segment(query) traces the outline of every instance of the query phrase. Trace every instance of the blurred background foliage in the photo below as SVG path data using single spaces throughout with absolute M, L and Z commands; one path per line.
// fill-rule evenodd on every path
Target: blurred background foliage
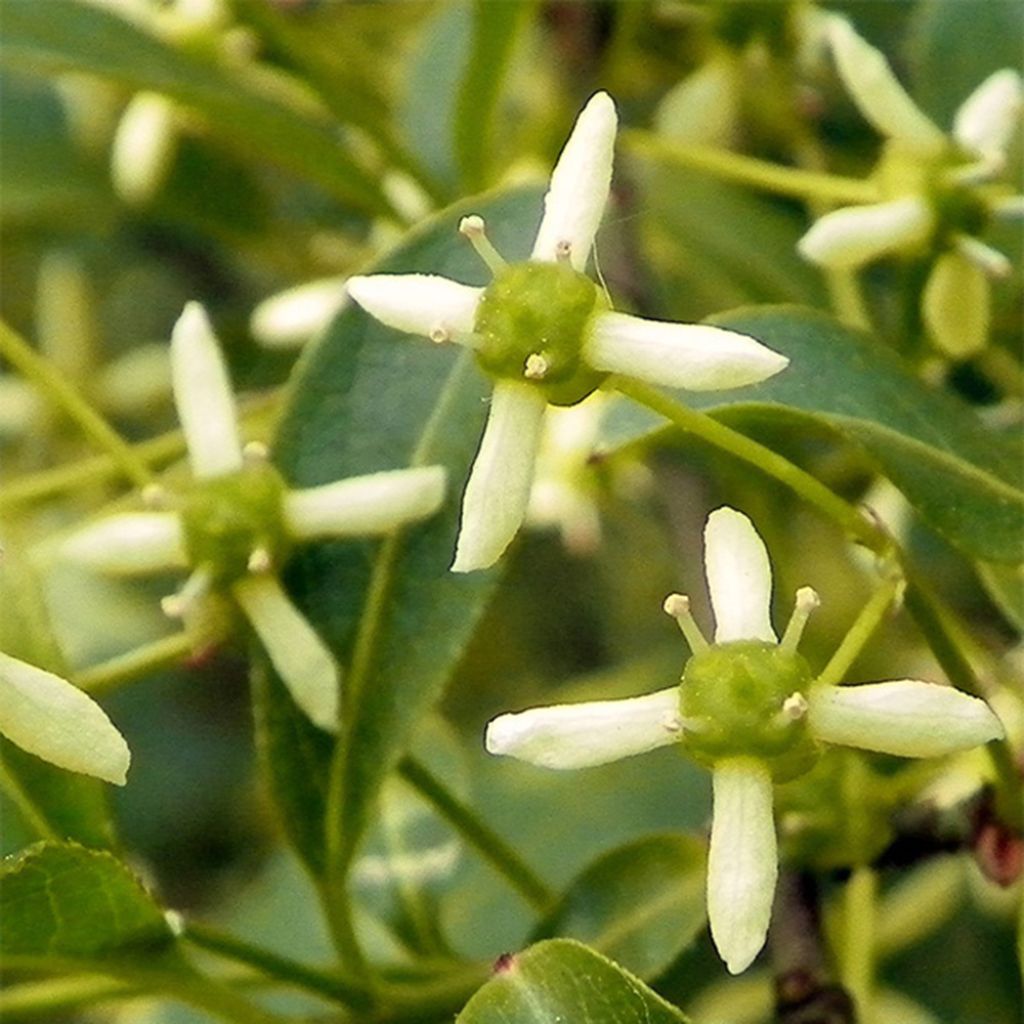
M 3 0 L 0 10 L 0 311 L 134 441 L 174 431 L 165 357 L 170 328 L 186 300 L 199 299 L 210 311 L 246 403 L 249 433 L 265 438 L 301 344 L 328 324 L 344 279 L 392 248 L 408 227 L 457 198 L 498 186 L 543 180 L 575 112 L 597 87 L 613 93 L 625 128 L 862 177 L 878 155 L 878 138 L 845 97 L 811 30 L 815 7 L 793 0 L 562 2 L 360 2 L 353 0 Z M 567 546 L 556 530 L 535 530 L 520 543 L 439 711 L 418 733 L 422 756 L 556 887 L 565 884 L 603 853 L 650 833 L 703 832 L 710 807 L 707 777 L 671 751 L 578 774 L 556 774 L 485 757 L 480 736 L 493 714 L 546 701 L 627 695 L 671 684 L 684 661 L 679 635 L 659 607 L 671 589 L 701 596 L 700 526 L 710 508 L 733 503 L 753 516 L 773 553 L 780 613 L 797 586 L 812 582 L 824 601 L 808 632 L 805 652 L 820 669 L 871 589 L 871 573 L 846 553 L 840 533 L 805 511 L 789 493 L 692 443 L 659 439 L 576 468 L 600 514 L 600 542 Z M 327 963 L 331 952 L 312 888 L 283 839 L 255 764 L 244 649 L 222 649 L 109 694 L 103 702 L 134 748 L 130 786 L 111 796 L 125 850 L 168 905 L 199 914 L 293 957 Z M 656 159 L 625 132 L 618 157 L 612 206 L 597 241 L 598 266 L 618 304 L 647 315 L 692 320 L 748 303 L 795 302 L 828 309 L 826 282 L 794 249 L 810 218 L 804 205 Z M 167 583 L 113 584 L 70 569 L 53 558 L 53 537 L 124 490 L 101 472 L 80 488 L 48 488 L 46 473 L 96 457 L 88 442 L 9 370 L 0 375 L 0 507 L 7 558 L 0 579 L 0 647 L 75 672 L 163 634 L 156 599 Z M 402 781 L 393 782 L 354 876 L 363 910 L 359 928 L 376 957 L 401 967 L 453 952 L 479 960 L 522 945 L 532 929 L 528 909 Z M 909 924 L 890 941 L 881 979 L 931 1013 L 920 1020 L 1013 1024 L 1020 1010 L 1020 979 L 1013 960 L 1011 899 L 959 858 L 940 876 L 926 863 L 900 884 L 922 883 Z M 992 70 L 1020 63 L 1023 21 L 1018 0 L 829 3 L 886 52 L 920 104 L 944 126 L 963 97 Z M 845 496 L 890 512 L 913 553 L 1008 679 L 1020 662 L 1021 574 L 1002 568 L 982 575 L 884 489 L 858 451 L 822 434 L 752 423 L 743 428 L 804 464 Z M 865 278 L 883 341 L 900 349 L 925 377 L 959 392 L 995 424 L 1019 430 L 1019 271 L 998 286 L 991 348 L 952 368 L 928 352 L 913 296 L 925 270 L 918 260 L 874 265 Z M 678 942 L 645 973 L 701 1023 L 767 1019 L 772 997 L 764 974 L 727 984 L 702 929 Z M 858 679 L 942 675 L 905 618 L 890 622 L 854 668 Z M 17 850 L 31 838 L 11 806 L 3 807 L 3 852 Z M 135 1003 L 120 1020 L 188 1020 L 190 1011 Z M 1021 264 L 1019 231 L 991 239 Z M 181 453 L 174 436 L 155 442 L 161 466 Z

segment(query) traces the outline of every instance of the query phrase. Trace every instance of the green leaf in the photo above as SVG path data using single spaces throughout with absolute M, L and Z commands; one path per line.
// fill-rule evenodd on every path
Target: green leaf
M 988 595 L 1010 623 L 1019 631 L 1024 631 L 1024 564 L 1012 565 L 978 562 L 976 568 L 980 579 Z
M 558 1021 L 580 1024 L 685 1024 L 687 1018 L 631 974 L 599 954 L 572 940 L 558 939 L 538 943 L 522 953 L 503 957 L 496 964 L 494 977 L 477 992 L 456 1019 L 457 1024 L 551 1024 Z
M 450 485 L 444 509 L 428 522 L 380 543 L 335 542 L 307 549 L 295 558 L 288 574 L 290 588 L 324 639 L 332 646 L 344 671 L 342 732 L 332 768 L 338 817 L 328 825 L 332 843 L 337 840 L 332 873 L 344 872 L 370 820 L 381 785 L 407 745 L 413 728 L 439 698 L 497 581 L 494 571 L 459 575 L 449 573 L 464 484 L 482 432 L 489 388 L 468 353 L 398 334 L 353 307 L 343 312 L 301 364 L 276 443 L 277 464 L 297 486 L 311 486 L 363 473 L 418 464 L 444 464 Z M 473 284 L 483 284 L 487 274 L 456 231 L 460 217 L 472 211 L 485 215 L 497 245 L 511 258 L 526 257 L 542 207 L 539 189 L 523 189 L 484 198 L 446 211 L 415 232 L 374 271 L 439 273 Z M 305 810 L 301 795 L 280 801 L 283 812 L 320 816 L 320 801 Z M 278 795 L 296 784 L 279 778 Z M 279 691 L 267 691 L 270 702 L 286 699 Z M 268 707 L 266 721 L 280 720 Z M 307 851 L 307 862 L 320 855 Z
M 293 108 L 253 75 L 231 70 L 197 54 L 177 49 L 108 11 L 72 0 L 49 0 L 44 4 L 18 2 L 4 5 L 4 32 L 0 44 L 0 60 L 14 68 L 48 76 L 70 71 L 90 73 L 139 89 L 160 92 L 199 113 L 219 134 L 250 154 L 255 152 L 319 184 L 337 198 L 372 213 L 388 212 L 389 206 L 377 183 L 350 158 L 331 122 Z
M 660 975 L 693 940 L 706 921 L 705 894 L 706 843 L 678 833 L 640 838 L 606 853 L 574 880 L 553 916 L 540 927 L 539 935 L 565 935 L 579 940 L 646 979 Z
M 44 957 L 93 960 L 166 950 L 175 940 L 162 912 L 129 869 L 112 855 L 72 844 L 41 842 L 0 865 L 0 918 L 4 922 L 0 937 L 0 956 L 21 958 Z
M 755 387 L 719 393 L 677 393 L 681 402 L 728 420 L 740 416 L 816 430 L 825 427 L 859 445 L 932 527 L 970 556 L 997 562 L 1024 561 L 1022 465 L 1014 445 L 987 429 L 968 407 L 949 395 L 930 388 L 914 376 L 894 353 L 824 314 L 798 308 L 768 307 L 736 310 L 708 321 L 749 335 L 791 358 L 790 366 L 775 377 Z M 606 420 L 604 442 L 612 447 L 635 440 L 664 427 L 664 421 L 646 410 L 625 403 Z

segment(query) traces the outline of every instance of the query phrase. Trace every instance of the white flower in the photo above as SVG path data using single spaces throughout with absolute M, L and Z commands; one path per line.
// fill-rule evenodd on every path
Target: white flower
M 704 391 L 755 384 L 782 370 L 789 360 L 744 335 L 711 326 L 662 323 L 610 311 L 592 283 L 583 276 L 610 190 L 617 113 L 609 95 L 597 92 L 581 113 L 553 172 L 530 262 L 508 266 L 487 241 L 481 217 L 465 217 L 460 226 L 496 276 L 489 289 L 475 288 L 434 275 L 379 275 L 349 279 L 349 295 L 382 323 L 399 330 L 468 346 L 496 383 L 488 421 L 464 496 L 461 527 L 452 571 L 470 571 L 494 564 L 512 540 L 525 515 L 545 410 L 549 404 L 572 405 L 596 389 L 606 373 L 618 373 L 665 385 Z
M 994 72 L 965 100 L 956 113 L 948 136 L 918 107 L 896 79 L 883 54 L 862 39 L 842 16 L 830 16 L 827 35 L 839 74 L 861 112 L 887 139 L 887 150 L 876 176 L 881 202 L 839 209 L 820 217 L 799 242 L 799 251 L 811 261 L 835 268 L 855 268 L 893 252 L 921 250 L 930 244 L 941 250 L 922 296 L 922 312 L 927 328 L 938 347 L 956 359 L 971 355 L 985 344 L 989 323 L 989 278 L 1006 275 L 1010 268 L 1006 257 L 974 237 L 979 221 L 1013 212 L 1018 200 L 992 181 L 1005 170 L 1007 150 L 1024 106 L 1024 91 L 1019 73 L 1009 68 Z
M 97 703 L 67 680 L 0 652 L 0 732 L 19 747 L 61 768 L 94 776 L 124 786 L 131 753 L 123 737 Z
M 1003 736 L 1003 726 L 984 702 L 949 687 L 913 680 L 899 680 L 851 686 L 818 684 L 796 650 L 804 625 L 819 599 L 809 587 L 798 591 L 795 611 L 780 641 L 769 618 L 773 576 L 765 546 L 747 517 L 730 508 L 722 508 L 709 515 L 705 532 L 705 570 L 716 625 L 713 645 L 708 643 L 689 613 L 689 601 L 681 595 L 670 595 L 664 607 L 678 622 L 692 650 L 680 686 L 629 699 L 536 708 L 495 718 L 486 728 L 486 749 L 548 768 L 564 769 L 594 766 L 677 742 L 712 770 L 714 801 L 707 888 L 710 931 L 720 954 L 733 974 L 747 969 L 766 939 L 777 872 L 776 840 L 772 815 L 772 780 L 795 778 L 810 768 L 822 744 L 839 744 L 908 757 L 932 757 L 967 749 Z
M 377 536 L 433 514 L 442 505 L 446 472 L 439 465 L 386 471 L 301 490 L 288 490 L 259 445 L 242 447 L 228 375 L 218 344 L 202 306 L 190 302 L 175 327 L 171 347 L 174 394 L 195 482 L 175 511 L 144 511 L 105 517 L 70 536 L 62 547 L 66 556 L 95 570 L 124 575 L 191 569 L 191 576 L 178 594 L 163 601 L 165 612 L 191 621 L 205 616 L 204 598 L 217 591 L 228 591 L 242 610 L 297 704 L 321 729 L 337 729 L 340 673 L 330 652 L 282 589 L 276 575 L 291 546 L 320 538 Z

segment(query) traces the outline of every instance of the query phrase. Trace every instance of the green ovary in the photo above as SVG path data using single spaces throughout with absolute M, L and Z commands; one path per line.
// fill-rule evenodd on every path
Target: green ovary
M 192 567 L 208 569 L 217 583 L 230 583 L 246 574 L 250 557 L 254 550 L 261 549 L 269 553 L 273 565 L 280 565 L 287 555 L 288 541 L 283 519 L 284 480 L 270 464 L 258 463 L 231 474 L 196 482 L 187 493 L 182 511 L 186 549 Z
M 592 317 L 605 308 L 604 300 L 593 282 L 564 263 L 527 262 L 512 265 L 499 272 L 482 297 L 477 310 L 474 330 L 480 341 L 476 352 L 479 363 L 493 378 L 525 381 L 539 388 L 553 405 L 573 405 L 597 389 L 605 375 L 589 368 L 581 361 L 581 351 Z M 541 356 L 547 365 L 542 377 L 526 378 L 524 372 L 530 356 Z
M 808 771 L 818 756 L 817 744 L 808 731 L 806 715 L 794 718 L 783 709 L 786 701 L 796 693 L 806 699 L 814 681 L 809 667 L 801 655 L 782 651 L 777 645 L 761 641 L 737 641 L 716 645 L 693 656 L 687 664 L 682 677 L 680 706 L 685 725 L 685 748 L 696 760 L 711 767 L 720 759 L 742 756 L 755 757 L 767 763 L 775 781 L 785 781 Z

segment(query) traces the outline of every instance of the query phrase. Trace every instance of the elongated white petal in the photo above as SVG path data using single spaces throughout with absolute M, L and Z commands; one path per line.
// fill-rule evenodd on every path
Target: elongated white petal
M 325 328 L 344 307 L 348 299 L 347 281 L 340 277 L 330 277 L 307 282 L 268 297 L 255 308 L 250 318 L 250 331 L 260 344 L 273 348 L 298 347 Z
M 138 512 L 114 515 L 103 518 L 71 534 L 61 546 L 61 553 L 72 562 L 102 572 L 117 575 L 149 574 L 188 567 L 179 515 L 168 512 Z
M 981 155 L 1003 155 L 1019 122 L 1024 100 L 1021 76 L 1013 69 L 1005 68 L 992 74 L 974 90 L 958 110 L 954 118 L 953 136 L 962 146 Z
M 502 379 L 495 384 L 490 411 L 479 451 L 474 462 L 464 495 L 460 528 L 452 571 L 465 572 L 488 567 L 496 562 L 516 534 L 525 517 L 541 433 L 546 401 L 542 393 L 530 385 Z
M 625 375 L 663 385 L 694 390 L 718 390 L 750 385 L 769 378 L 786 367 L 790 360 L 748 336 L 713 326 L 684 324 L 648 320 L 622 313 L 606 312 L 596 317 L 583 348 L 584 359 L 596 369 Z
M 775 643 L 777 639 L 770 620 L 772 583 L 772 573 L 768 554 L 764 544 L 750 520 L 744 515 L 728 507 L 723 507 L 709 514 L 704 533 L 705 553 L 705 571 L 716 625 L 715 644 L 739 640 L 761 640 Z
M 483 289 L 468 286 L 438 275 L 409 274 L 405 275 L 380 275 L 351 277 L 348 282 L 348 295 L 368 313 L 384 324 L 397 330 L 432 338 L 467 343 L 472 334 L 476 311 Z
M 544 202 L 544 213 L 532 253 L 533 259 L 553 261 L 567 248 L 572 266 L 581 271 L 585 268 L 610 191 L 617 120 L 615 105 L 606 92 L 598 92 L 590 100 L 580 114 L 555 166 Z
M 276 578 L 269 574 L 251 575 L 234 584 L 233 593 L 261 641 L 274 667 L 297 704 L 316 725 L 329 732 L 337 732 L 340 701 L 340 671 L 331 653 L 307 621 L 291 602 Z
M 432 515 L 440 506 L 444 497 L 446 473 L 439 465 L 381 472 L 352 478 L 313 488 L 288 492 L 285 497 L 284 508 L 289 534 L 296 539 L 307 540 L 320 537 L 368 536 L 386 533 L 403 525 Z
M 822 741 L 907 757 L 933 757 L 968 749 L 1005 735 L 1002 724 L 985 702 L 950 687 L 913 680 L 899 680 L 855 686 L 829 686 L 813 691 L 810 697 L 809 724 L 814 735 Z
M 488 752 L 512 757 L 538 766 L 555 769 L 577 769 L 605 764 L 677 742 L 681 734 L 678 687 L 670 688 L 636 698 L 534 708 L 523 712 L 499 716 L 487 726 L 485 742 Z
M 0 731 L 17 746 L 61 768 L 94 776 L 124 786 L 130 761 L 130 752 L 125 740 L 96 702 L 69 682 L 56 675 L 0 653 Z
M 827 214 L 817 220 L 798 243 L 799 253 L 812 262 L 836 268 L 855 268 L 888 253 L 916 246 L 926 241 L 934 227 L 934 216 L 924 198 L 909 196 L 883 203 L 843 208 Z
M 713 769 L 713 817 L 709 853 L 707 884 L 707 905 L 712 938 L 730 973 L 739 974 L 753 962 L 766 941 L 778 871 L 776 837 L 773 820 L 772 785 L 768 768 L 754 758 L 741 758 L 720 760 Z
M 111 150 L 111 173 L 114 189 L 126 203 L 141 205 L 151 202 L 161 190 L 171 169 L 177 147 L 178 132 L 174 104 L 162 94 L 141 91 L 129 102 L 120 119 Z
M 204 309 L 197 302 L 189 302 L 175 326 L 171 342 L 172 380 L 176 407 L 186 441 L 193 474 L 198 478 L 221 476 L 242 468 L 242 454 L 230 381 L 220 348 Z
M 985 273 L 960 251 L 952 250 L 940 256 L 929 276 L 922 297 L 922 311 L 924 320 L 930 334 L 937 347 L 956 359 L 965 358 L 981 350 L 987 342 L 990 320 L 990 286 Z
M 828 34 L 838 71 L 852 98 L 864 117 L 886 136 L 924 155 L 930 156 L 939 155 L 947 145 L 947 137 L 916 104 L 900 84 L 882 53 L 859 36 L 849 22 L 838 16 L 830 20 Z

